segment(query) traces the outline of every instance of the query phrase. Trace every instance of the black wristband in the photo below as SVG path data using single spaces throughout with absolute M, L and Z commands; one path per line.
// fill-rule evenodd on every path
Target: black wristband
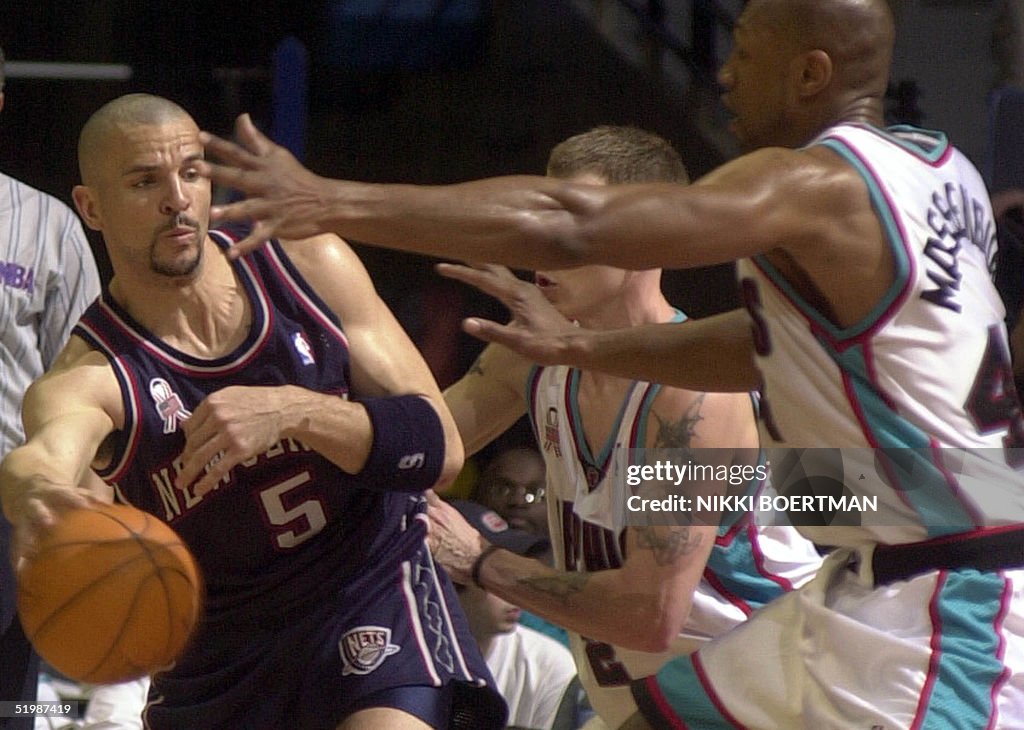
M 483 590 L 487 590 L 482 584 L 480 578 L 480 574 L 484 561 L 492 554 L 500 548 L 496 545 L 490 544 L 477 556 L 472 565 L 470 575 L 472 583 Z
M 363 483 L 370 488 L 394 491 L 419 492 L 434 486 L 440 477 L 443 468 L 446 446 L 444 431 L 437 413 L 425 399 L 416 395 L 401 395 L 358 400 L 364 407 L 373 427 L 373 441 L 366 463 L 358 476 Z

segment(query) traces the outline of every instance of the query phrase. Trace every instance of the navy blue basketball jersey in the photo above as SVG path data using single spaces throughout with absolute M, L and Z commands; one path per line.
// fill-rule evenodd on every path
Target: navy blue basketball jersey
M 349 360 L 347 340 L 336 318 L 301 277 L 276 243 L 235 262 L 237 275 L 252 303 L 252 324 L 247 338 L 229 355 L 208 361 L 174 350 L 143 328 L 108 295 L 88 309 L 74 332 L 107 355 L 121 384 L 125 416 L 111 463 L 99 475 L 114 486 L 119 498 L 159 517 L 173 527 L 193 551 L 206 576 L 207 612 L 213 620 L 222 612 L 282 611 L 282 600 L 303 601 L 328 586 L 385 559 L 400 561 L 413 553 L 423 538 L 423 527 L 411 524 L 423 510 L 415 496 L 388 492 L 347 473 L 299 442 L 285 439 L 266 452 L 236 466 L 215 489 L 201 496 L 173 486 L 185 440 L 181 424 L 209 394 L 232 385 L 262 386 L 295 385 L 348 398 Z
M 454 680 L 484 689 L 490 677 L 460 615 L 447 575 L 435 573 L 426 546 L 425 501 L 421 495 L 398 492 L 347 473 L 297 440 L 286 439 L 234 467 L 216 488 L 202 495 L 174 486 L 185 441 L 182 425 L 206 396 L 228 386 L 293 386 L 349 398 L 349 344 L 336 316 L 305 281 L 276 241 L 233 262 L 236 275 L 252 305 L 250 333 L 234 351 L 217 359 L 196 358 L 172 348 L 144 328 L 107 294 L 89 308 L 74 331 L 107 357 L 120 384 L 125 414 L 124 428 L 112 434 L 113 458 L 99 473 L 114 488 L 119 499 L 151 513 L 171 525 L 194 553 L 206 580 L 206 611 L 198 636 L 174 669 L 155 676 L 147 727 L 281 727 L 285 717 L 293 727 L 331 727 L 359 698 L 392 684 L 442 686 Z M 300 723 L 293 711 L 299 691 L 325 698 L 304 705 L 318 720 Z M 283 666 L 278 642 L 289 630 L 296 638 L 284 654 L 295 670 Z M 225 248 L 231 241 L 224 232 L 210 231 L 211 237 Z M 473 727 L 495 726 L 475 719 Z M 253 694 L 241 701 L 237 692 Z

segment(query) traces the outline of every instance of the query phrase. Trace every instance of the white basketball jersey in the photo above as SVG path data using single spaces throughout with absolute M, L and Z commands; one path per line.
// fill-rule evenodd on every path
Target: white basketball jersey
M 789 448 L 842 449 L 846 472 L 844 483 L 854 494 L 875 495 L 881 507 L 858 528 L 803 528 L 803 533 L 824 544 L 897 543 L 968 532 L 1020 520 L 1024 513 L 1024 483 L 1006 464 L 1015 461 L 1014 447 L 1024 445 L 1024 421 L 1013 385 L 1001 301 L 991 281 L 996 244 L 994 220 L 985 186 L 975 167 L 940 134 L 903 126 L 885 130 L 859 125 L 841 125 L 828 130 L 814 142 L 839 154 L 862 175 L 895 262 L 896 280 L 869 316 L 852 327 L 838 328 L 797 293 L 769 261 L 760 256 L 738 262 L 738 277 L 756 332 L 757 363 L 763 378 L 762 442 Z M 777 488 L 784 489 L 776 471 L 772 473 Z
M 593 454 L 584 436 L 577 398 L 580 370 L 561 366 L 533 369 L 527 390 L 531 419 L 546 463 L 549 524 L 556 566 L 563 570 L 593 571 L 619 568 L 624 562 L 627 497 L 633 492 L 625 480 L 632 449 L 644 449 L 650 409 L 660 389 L 660 385 L 635 381 L 620 408 L 618 421 L 600 452 Z M 755 609 L 811 577 L 821 562 L 814 548 L 791 527 L 756 527 L 745 512 L 719 530 L 719 536 L 695 595 L 685 632 L 677 637 L 668 652 L 646 653 L 606 644 L 569 632 L 579 676 L 592 704 L 609 727 L 617 727 L 636 710 L 629 688 L 629 681 L 652 674 L 673 656 L 691 653 L 704 642 L 743 621 Z

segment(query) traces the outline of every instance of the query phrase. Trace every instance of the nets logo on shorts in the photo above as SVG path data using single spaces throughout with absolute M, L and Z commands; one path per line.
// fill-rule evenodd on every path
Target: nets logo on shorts
M 361 626 L 346 632 L 339 641 L 339 649 L 344 666 L 342 674 L 347 675 L 353 674 L 366 675 L 377 669 L 387 657 L 399 652 L 402 647 L 390 643 L 391 630 L 385 627 L 373 626 Z

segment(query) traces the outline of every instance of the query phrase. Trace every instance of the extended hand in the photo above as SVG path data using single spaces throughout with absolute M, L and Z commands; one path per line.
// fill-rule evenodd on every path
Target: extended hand
M 3 505 L 4 513 L 14 528 L 10 557 L 16 568 L 19 560 L 31 554 L 41 535 L 58 521 L 62 513 L 68 510 L 88 507 L 97 501 L 90 491 L 76 486 L 57 483 L 43 477 L 31 477 L 23 489 L 11 490 L 14 495 L 6 498 Z
M 317 221 L 322 209 L 323 179 L 308 170 L 285 148 L 274 143 L 257 129 L 248 114 L 241 114 L 236 121 L 235 129 L 240 145 L 205 132 L 200 135 L 206 149 L 225 164 L 202 161 L 198 166 L 201 173 L 219 184 L 239 190 L 248 196 L 245 200 L 211 208 L 211 220 L 253 221 L 252 232 L 229 251 L 229 256 L 236 257 L 255 249 L 271 238 L 303 239 L 326 231 Z
M 543 365 L 567 363 L 567 342 L 581 334 L 581 330 L 565 317 L 549 302 L 535 285 L 517 278 L 505 267 L 491 264 L 471 266 L 442 263 L 435 267 L 441 275 L 473 286 L 501 301 L 510 311 L 513 319 L 506 325 L 478 318 L 467 318 L 463 323 L 463 329 L 468 333 L 485 341 L 501 344 L 519 353 L 533 362 Z
M 268 450 L 281 440 L 282 413 L 288 398 L 288 389 L 282 386 L 271 387 L 230 386 L 211 394 L 194 410 L 193 415 L 182 425 L 186 436 L 186 445 L 182 453 L 183 470 L 175 480 L 179 488 L 187 487 L 206 470 L 193 489 L 197 497 L 209 491 L 239 463 Z
M 487 545 L 480 533 L 467 522 L 458 511 L 435 494 L 431 489 L 426 494 L 428 506 L 427 513 L 429 520 L 429 544 L 434 557 L 447 571 L 456 583 L 469 584 L 473 563 Z

